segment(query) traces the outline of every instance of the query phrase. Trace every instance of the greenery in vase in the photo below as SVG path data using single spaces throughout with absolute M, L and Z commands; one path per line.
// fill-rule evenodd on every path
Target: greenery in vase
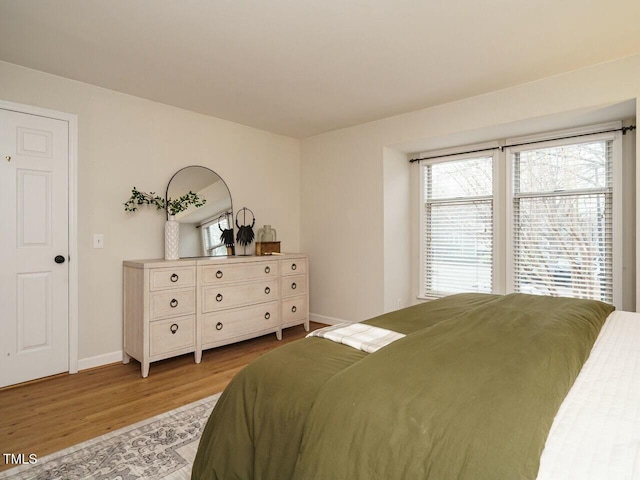
M 155 194 L 155 192 L 142 192 L 133 187 L 131 196 L 128 201 L 124 203 L 125 211 L 132 212 L 137 211 L 139 206 L 147 205 L 154 206 L 159 210 L 166 209 L 169 215 L 175 215 L 188 209 L 191 204 L 197 208 L 202 206 L 207 202 L 203 196 L 190 191 L 186 194 L 176 199 L 169 199 L 168 202 L 163 198 Z
M 170 215 L 175 215 L 188 209 L 190 205 L 194 205 L 197 209 L 206 203 L 206 199 L 201 195 L 195 193 L 190 190 L 188 193 L 178 198 L 174 199 L 169 199 L 167 203 L 167 209 Z

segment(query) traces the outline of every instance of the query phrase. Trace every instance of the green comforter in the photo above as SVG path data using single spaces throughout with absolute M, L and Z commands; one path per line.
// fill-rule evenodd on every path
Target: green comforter
M 408 335 L 371 355 L 321 338 L 307 338 L 272 351 L 247 367 L 233 379 L 217 403 L 203 434 L 192 472 L 192 479 L 245 480 L 335 480 L 454 479 L 495 480 L 536 479 L 539 458 L 555 413 L 579 372 L 606 317 L 614 308 L 601 302 L 514 294 L 505 296 L 464 294 L 452 296 L 375 318 L 364 322 Z

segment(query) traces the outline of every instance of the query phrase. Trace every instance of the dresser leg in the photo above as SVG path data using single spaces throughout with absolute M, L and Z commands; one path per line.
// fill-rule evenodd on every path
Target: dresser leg
M 143 378 L 147 378 L 149 373 L 149 369 L 150 365 L 149 362 L 142 362 L 141 365 L 141 373 Z
M 306 332 L 309 332 L 310 328 L 309 320 L 306 320 L 304 323 L 304 328 Z
M 195 363 L 197 364 L 201 363 L 202 353 L 202 351 L 195 351 L 194 354 L 195 359 Z
M 128 364 L 130 361 L 131 357 L 125 353 L 123 353 L 123 357 L 122 362 L 124 364 Z
M 276 333 L 277 340 L 282 340 L 282 329 L 278 329 L 275 333 Z

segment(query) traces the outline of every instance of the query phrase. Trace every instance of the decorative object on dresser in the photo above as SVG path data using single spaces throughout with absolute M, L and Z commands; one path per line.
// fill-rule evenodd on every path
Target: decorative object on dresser
M 231 195 L 229 189 L 223 179 L 211 169 L 201 166 L 193 165 L 178 170 L 172 177 L 168 183 L 165 196 L 168 207 L 168 215 L 172 213 L 172 198 L 182 198 L 190 193 L 195 192 L 207 200 L 206 205 L 196 208 L 188 208 L 175 212 L 175 219 L 180 225 L 179 258 L 188 258 L 206 256 L 223 256 L 232 254 L 233 246 L 233 212 Z M 228 238 L 222 239 L 220 233 L 231 229 L 230 243 Z
M 166 197 L 166 202 L 168 218 L 165 224 L 165 260 L 175 260 L 180 258 L 179 246 L 180 232 L 180 223 L 176 221 L 176 215 L 180 214 L 189 210 L 192 205 L 195 208 L 200 208 L 206 203 L 206 199 L 200 194 L 196 194 L 190 190 L 186 193 L 176 198 Z
M 167 197 L 164 199 L 158 196 L 153 192 L 148 193 L 139 191 L 133 187 L 131 196 L 128 201 L 124 203 L 125 207 L 125 211 L 134 212 L 138 210 L 138 206 L 147 205 L 152 205 L 159 209 L 166 209 L 168 216 L 165 226 L 165 259 L 170 260 L 174 260 L 179 258 L 179 228 L 180 224 L 174 219 L 176 215 L 189 209 L 192 204 L 196 209 L 202 206 L 206 203 L 206 199 L 201 195 L 190 191 L 176 198 Z
M 124 203 L 125 207 L 125 211 L 134 212 L 138 210 L 137 206 L 148 205 L 154 205 L 158 210 L 162 209 L 166 209 L 169 216 L 174 216 L 186 210 L 193 204 L 197 209 L 206 203 L 206 199 L 201 195 L 190 191 L 178 198 L 170 198 L 164 199 L 158 196 L 153 192 L 148 193 L 139 191 L 133 186 L 131 197 Z
M 271 255 L 275 253 L 280 253 L 280 241 L 276 241 L 272 242 L 256 242 L 255 247 L 255 253 L 257 256 L 266 255 Z
M 184 259 L 174 261 L 156 260 L 125 261 L 123 265 L 124 275 L 124 364 L 133 358 L 141 362 L 142 377 L 148 376 L 150 363 L 170 357 L 193 352 L 196 364 L 200 362 L 203 350 L 228 344 L 271 333 L 281 340 L 283 328 L 301 324 L 309 331 L 308 290 L 308 260 L 305 254 L 282 254 L 275 257 L 263 257 L 249 256 Z
M 246 246 L 253 242 L 255 235 L 253 229 L 255 225 L 255 216 L 251 210 L 246 207 L 243 207 L 237 212 L 235 222 L 236 226 L 238 230 L 236 236 L 236 241 L 244 247 L 244 255 L 246 255 Z M 247 224 L 247 219 L 246 217 L 248 211 L 252 217 L 251 225 Z M 239 218 L 241 214 L 243 218 L 243 223 L 241 226 L 239 223 Z
M 153 192 L 149 192 L 149 193 L 138 191 L 135 185 L 132 189 L 131 197 L 123 204 L 125 207 L 125 211 L 132 212 L 137 211 L 139 206 L 148 205 L 155 206 L 157 210 L 165 209 L 166 205 L 165 200 L 157 195 Z
M 220 232 L 221 230 L 220 238 L 220 242 L 224 243 L 227 250 L 228 255 L 235 255 L 234 236 L 232 222 L 229 221 L 229 216 L 233 217 L 231 212 L 225 212 L 219 217 L 217 221 Z M 221 221 L 224 216 L 225 218 L 226 228 L 222 228 L 222 223 Z
M 256 237 L 255 254 L 258 255 L 268 255 L 274 253 L 280 253 L 280 242 L 276 241 L 277 237 L 277 231 L 269 225 L 265 225 L 259 229 Z
M 165 235 L 165 260 L 177 260 L 179 257 L 179 230 L 180 224 L 175 219 L 175 215 L 169 215 L 164 227 Z
M 277 231 L 270 225 L 264 225 L 262 228 L 258 229 L 257 238 L 257 242 L 275 242 L 277 239 Z

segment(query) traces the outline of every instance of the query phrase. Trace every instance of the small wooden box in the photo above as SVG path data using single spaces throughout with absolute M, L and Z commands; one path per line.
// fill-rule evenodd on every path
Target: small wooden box
M 255 247 L 255 255 L 259 256 L 268 255 L 275 253 L 280 253 L 280 241 L 276 241 L 274 242 L 256 242 Z

